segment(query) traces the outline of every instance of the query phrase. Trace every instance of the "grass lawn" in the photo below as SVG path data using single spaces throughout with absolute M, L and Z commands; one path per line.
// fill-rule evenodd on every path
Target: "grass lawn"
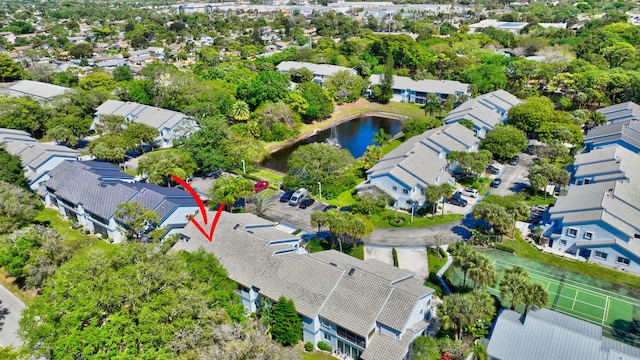
M 614 283 L 640 289 L 640 277 L 591 263 L 577 261 L 546 253 L 539 250 L 524 240 L 519 233 L 516 233 L 516 239 L 512 240 L 505 240 L 504 245 L 514 250 L 515 254 L 521 257 L 537 261 L 538 262 L 554 266 Z
M 405 219 L 405 225 L 401 227 L 427 227 L 439 225 L 456 221 L 462 218 L 463 214 L 445 214 L 443 219 L 438 214 L 433 221 L 430 216 L 426 217 L 422 217 L 414 216 L 414 221 L 410 223 L 411 216 L 403 213 L 398 213 L 399 216 Z M 395 216 L 393 210 L 385 209 L 383 212 L 370 216 L 370 220 L 376 228 L 391 228 L 396 227 L 389 224 L 389 220 L 385 219 L 388 216 Z
M 57 232 L 63 236 L 68 239 L 75 240 L 89 239 L 89 237 L 81 233 L 80 229 L 72 229 L 70 221 L 63 220 L 60 216 L 58 211 L 54 209 L 50 208 L 45 208 L 36 216 L 34 220 L 43 222 L 46 221 L 50 222 L 51 227 L 55 228 Z
M 526 200 L 527 205 L 531 206 L 536 205 L 543 205 L 554 204 L 556 200 L 555 196 L 547 195 L 546 200 L 545 198 L 542 194 L 538 193 L 536 197 L 534 198 L 532 194 L 527 201 Z
M 355 203 L 352 192 L 353 192 L 353 189 L 348 189 L 338 195 L 336 198 L 332 199 L 321 199 L 321 201 L 323 201 L 329 204 L 334 205 L 340 207 L 351 205 Z
M 301 353 L 303 360 L 332 360 L 336 359 L 336 358 L 329 354 L 324 352 L 317 351 L 312 353 L 308 353 L 303 351 Z
M 474 177 L 464 178 L 457 182 L 465 187 L 471 187 L 477 189 L 481 195 L 485 195 L 490 189 L 489 185 L 492 180 L 491 178 L 481 177 L 478 180 Z
M 437 249 L 429 248 L 427 248 L 427 253 L 429 273 L 434 272 L 434 273 L 438 271 L 443 267 L 447 260 L 447 256 L 440 258 L 439 254 Z
M 277 182 L 282 182 L 283 177 L 282 175 L 269 170 L 267 169 L 261 168 L 256 171 L 252 172 L 250 175 L 263 181 L 267 181 L 271 184 L 275 184 Z
M 399 139 L 394 139 L 396 140 L 393 140 L 389 143 L 383 146 L 382 147 L 382 152 L 383 156 L 387 155 L 390 152 L 395 149 L 404 142 Z

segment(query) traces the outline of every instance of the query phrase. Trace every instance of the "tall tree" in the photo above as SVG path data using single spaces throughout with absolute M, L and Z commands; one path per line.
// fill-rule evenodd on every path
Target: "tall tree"
M 232 210 L 234 204 L 241 198 L 247 197 L 253 194 L 254 184 L 248 179 L 227 175 L 228 176 L 223 176 L 217 179 L 210 190 L 211 196 L 211 205 L 215 205 L 220 203 L 224 203 L 226 209 Z
M 538 283 L 530 283 L 525 292 L 523 298 L 523 302 L 525 305 L 524 314 L 526 315 L 530 307 L 539 308 L 545 307 L 549 299 L 549 295 L 545 287 Z
M 487 133 L 485 138 L 481 140 L 480 145 L 481 149 L 487 150 L 492 153 L 496 159 L 508 159 L 525 150 L 528 144 L 526 134 L 522 131 L 510 125 L 503 126 L 498 126 Z
M 489 286 L 493 286 L 497 281 L 498 277 L 497 273 L 490 260 L 487 256 L 476 251 L 473 254 L 470 262 L 474 265 L 468 270 L 468 275 L 470 280 L 474 281 L 474 288 L 485 288 Z
M 0 181 L 23 187 L 27 184 L 20 158 L 18 156 L 12 155 L 5 150 L 4 147 L 0 147 L 0 163 L 3 164 L 0 168 Z
M 296 91 L 307 101 L 308 105 L 302 117 L 302 118 L 306 123 L 327 118 L 330 116 L 334 109 L 333 100 L 325 90 L 318 84 L 311 82 L 307 82 L 298 85 Z
M 23 188 L 6 182 L 0 181 L 0 234 L 7 233 L 26 225 L 30 223 L 42 207 L 42 203 L 32 192 L 28 192 Z
M 283 296 L 281 296 L 278 301 L 273 304 L 272 322 L 270 332 L 274 339 L 286 346 L 291 346 L 297 344 L 302 338 L 302 320 L 298 314 L 297 314 L 293 300 L 287 299 Z
M 115 218 L 124 225 L 124 227 L 128 232 L 128 238 L 140 240 L 142 237 L 143 232 L 150 231 L 156 228 L 161 220 L 160 215 L 155 211 L 149 209 L 138 202 L 134 202 L 121 203 L 117 205 L 117 209 L 115 213 Z
M 151 183 L 160 184 L 167 186 L 173 183 L 171 179 L 174 175 L 184 179 L 193 174 L 197 168 L 189 153 L 181 149 L 168 149 L 162 151 L 146 154 L 139 162 L 138 172 L 141 174 L 146 174 Z
M 9 82 L 19 80 L 23 78 L 25 74 L 24 69 L 18 64 L 11 59 L 8 54 L 4 53 L 0 53 L 0 77 L 2 78 L 2 82 Z
M 372 89 L 372 99 L 377 102 L 384 104 L 389 102 L 393 95 L 393 86 L 394 82 L 393 78 L 394 68 L 394 58 L 391 52 L 389 52 L 387 57 L 385 69 L 384 73 L 381 78 L 380 83 L 373 86 Z
M 514 310 L 516 305 L 524 303 L 524 300 L 530 283 L 530 279 L 528 274 L 524 268 L 516 266 L 505 271 L 500 282 L 500 292 L 501 296 L 509 301 L 511 310 Z
M 255 206 L 254 210 L 258 216 L 262 217 L 265 215 L 266 211 L 272 208 L 276 205 L 275 201 L 271 195 L 266 192 L 262 192 L 260 193 L 251 195 L 250 200 L 251 198 L 251 203 Z

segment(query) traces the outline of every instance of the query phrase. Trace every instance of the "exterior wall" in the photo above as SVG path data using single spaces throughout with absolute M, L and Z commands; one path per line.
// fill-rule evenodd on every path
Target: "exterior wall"
M 611 247 L 604 247 L 600 248 L 595 248 L 591 249 L 591 253 L 588 261 L 615 268 L 622 271 L 640 274 L 640 263 L 632 260 L 628 254 L 622 253 L 616 249 Z M 618 257 L 622 257 L 630 260 L 630 264 L 625 264 L 618 261 Z M 606 254 L 606 260 L 596 256 L 596 251 Z
M 409 187 L 397 181 L 389 176 L 382 176 L 378 177 L 372 178 L 370 180 L 371 183 L 377 183 L 387 188 L 389 192 L 393 193 L 398 195 L 398 200 L 396 201 L 396 205 L 401 208 L 410 208 L 411 206 L 409 203 L 411 192 Z M 408 194 L 404 194 L 403 189 L 407 190 Z M 395 186 L 396 190 L 393 190 Z
M 310 342 L 316 346 L 319 341 L 323 341 L 321 331 L 319 331 L 319 323 L 317 317 L 313 319 L 302 315 L 303 326 L 302 331 L 303 329 L 303 342 Z
M 166 226 L 174 224 L 184 224 L 188 223 L 188 215 L 194 215 L 198 209 L 199 209 L 197 205 L 195 206 L 190 206 L 178 207 L 161 222 L 160 226 Z
M 422 320 L 430 320 L 432 315 L 431 296 L 426 296 L 418 301 L 415 305 L 407 322 L 409 325 L 414 324 Z

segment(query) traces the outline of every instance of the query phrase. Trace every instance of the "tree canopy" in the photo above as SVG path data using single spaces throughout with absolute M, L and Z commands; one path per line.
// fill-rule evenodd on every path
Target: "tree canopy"
M 502 126 L 498 126 L 487 133 L 485 138 L 481 140 L 480 145 L 481 149 L 486 150 L 493 154 L 494 158 L 503 160 L 511 158 L 527 148 L 527 137 L 524 132 L 510 125 L 506 125 Z

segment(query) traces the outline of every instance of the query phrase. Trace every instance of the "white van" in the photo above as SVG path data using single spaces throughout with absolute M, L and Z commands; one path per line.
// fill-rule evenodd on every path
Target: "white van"
M 295 192 L 291 197 L 290 202 L 289 200 L 289 205 L 294 206 L 295 206 L 299 205 L 301 201 L 305 199 L 308 195 L 308 191 L 305 188 L 301 188 Z

